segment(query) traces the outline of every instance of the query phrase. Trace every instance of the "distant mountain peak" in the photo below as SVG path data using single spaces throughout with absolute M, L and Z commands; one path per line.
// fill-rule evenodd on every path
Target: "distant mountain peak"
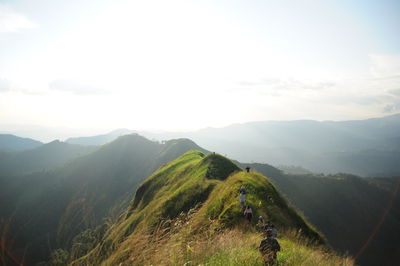
M 135 133 L 136 133 L 136 131 L 125 128 L 120 128 L 122 129 L 117 129 L 112 131 L 109 133 L 107 134 L 110 135 L 120 135 L 118 136 L 125 135 Z
M 44 144 L 43 143 L 29 138 L 24 138 L 20 137 L 10 134 L 0 134 L 0 150 L 11 151 L 19 151 L 32 149 L 40 146 Z

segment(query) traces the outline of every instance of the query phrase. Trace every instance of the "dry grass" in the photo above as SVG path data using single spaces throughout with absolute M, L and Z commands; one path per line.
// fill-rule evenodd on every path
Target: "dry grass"
M 304 237 L 299 231 L 295 231 L 291 230 L 282 233 L 283 237 L 279 239 L 282 251 L 278 254 L 277 265 L 314 265 L 339 266 L 337 265 L 347 266 L 354 265 L 354 261 L 352 258 L 344 256 L 340 256 L 336 254 L 331 250 L 325 246 L 318 245 L 314 242 Z
M 195 152 L 190 152 L 155 172 L 139 188 L 128 215 L 109 230 L 97 246 L 85 256 L 74 261 L 72 265 L 224 265 L 263 265 L 261 254 L 257 250 L 262 236 L 254 228 L 254 224 L 249 224 L 244 218 L 237 201 L 237 194 L 240 186 L 245 185 L 249 195 L 247 200 L 250 205 L 255 206 L 255 216 L 262 215 L 273 221 L 279 229 L 302 229 L 301 234 L 297 232 L 285 232 L 280 239 L 282 250 L 278 255 L 278 264 L 283 265 L 348 265 L 352 263 L 307 240 L 312 239 L 323 245 L 324 241 L 317 231 L 313 230 L 296 212 L 291 209 L 269 181 L 262 175 L 255 173 L 236 172 L 226 179 L 222 180 L 204 178 L 209 168 L 207 158 Z M 273 205 L 267 200 L 266 195 L 270 195 L 274 200 Z M 188 210 L 195 203 L 199 203 L 196 208 Z M 212 186 L 212 191 L 208 191 L 206 185 Z M 170 221 L 167 217 L 174 218 Z
M 241 224 L 234 228 L 221 231 L 214 231 L 211 223 L 203 232 L 195 234 L 191 231 L 191 219 L 190 215 L 181 214 L 177 219 L 162 221 L 152 233 L 136 233 L 130 236 L 112 256 L 102 263 L 102 265 L 214 265 L 263 265 L 262 258 L 258 251 L 258 246 L 262 236 L 246 223 Z M 290 231 L 282 233 L 283 237 L 278 239 L 283 250 L 278 253 L 277 265 L 341 265 L 345 266 L 354 264 L 351 259 L 336 255 L 323 246 L 316 246 L 298 232 Z

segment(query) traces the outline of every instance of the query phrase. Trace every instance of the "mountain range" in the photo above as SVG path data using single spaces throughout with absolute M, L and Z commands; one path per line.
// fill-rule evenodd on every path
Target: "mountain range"
M 217 151 L 235 160 L 243 162 L 253 162 L 266 163 L 285 168 L 301 167 L 316 173 L 334 174 L 340 172 L 363 176 L 395 176 L 400 174 L 400 164 L 398 160 L 400 156 L 400 113 L 389 116 L 364 120 L 342 121 L 320 121 L 306 120 L 284 121 L 265 121 L 236 124 L 221 128 L 208 128 L 196 131 L 186 132 L 157 132 L 120 129 L 102 135 L 70 138 L 65 141 L 70 144 L 89 145 L 89 146 L 106 144 L 125 134 L 137 133 L 150 139 L 160 141 L 179 138 L 188 138 L 208 150 Z M 1 141 L 3 136 L 0 135 L 0 144 L 8 142 L 8 140 Z M 0 145 L 0 152 L 5 149 Z M 18 149 L 17 145 L 12 149 Z
M 44 143 L 28 138 L 23 138 L 19 137 L 9 134 L 0 134 L 0 151 L 16 151 L 27 150 L 35 148 L 40 146 Z
M 182 178 L 182 182 L 188 178 L 188 184 L 182 183 L 182 189 L 175 188 L 185 195 L 195 195 L 191 182 L 195 169 L 184 167 L 180 170 L 170 167 L 172 161 L 191 150 L 199 151 L 188 156 L 194 161 L 211 160 L 207 165 L 206 171 L 198 169 L 200 175 L 220 176 L 225 164 L 237 170 L 221 175 L 226 177 L 210 182 L 222 190 L 228 189 L 229 201 L 234 204 L 232 196 L 236 188 L 232 189 L 225 182 L 232 173 L 248 166 L 255 171 L 250 178 L 265 178 L 268 183 L 261 185 L 260 189 L 271 182 L 288 202 L 287 208 L 299 210 L 326 238 L 327 243 L 338 252 L 357 256 L 356 261 L 362 265 L 375 265 L 379 263 L 394 265 L 400 261 L 397 241 L 400 230 L 400 200 L 397 192 L 398 178 L 363 178 L 348 174 L 313 174 L 301 168 L 292 167 L 290 174 L 265 163 L 243 163 L 231 161 L 220 155 L 214 155 L 188 139 L 177 139 L 159 142 L 149 140 L 135 133 L 106 140 L 107 144 L 85 145 L 90 143 L 75 144 L 56 141 L 38 146 L 29 150 L 0 152 L 0 212 L 3 249 L 8 258 L 13 257 L 31 264 L 68 253 L 69 258 L 77 258 L 93 249 L 103 249 L 107 246 L 105 237 L 124 232 L 112 229 L 131 224 L 130 234 L 136 232 L 136 223 L 131 221 L 133 213 L 142 209 L 153 201 L 161 202 L 154 192 L 167 185 L 155 181 L 158 172 L 172 184 L 180 182 L 176 177 L 165 174 L 168 168 Z M 214 192 L 214 186 L 200 200 L 184 204 L 184 200 L 172 201 L 167 209 L 182 203 L 184 212 L 194 209 L 197 214 L 196 204 L 204 204 Z M 111 239 L 117 253 L 90 258 L 97 261 L 107 261 L 118 254 L 120 237 Z M 388 133 L 383 138 L 378 127 L 373 135 L 389 142 L 396 138 Z M 389 118 L 389 122 L 380 122 L 385 130 L 396 127 Z M 141 212 L 140 216 L 153 216 L 153 210 Z M 167 215 L 158 217 L 175 219 L 169 210 Z M 139 194 L 149 194 L 147 184 L 154 195 L 144 197 Z M 80 244 L 79 239 L 85 239 L 85 249 Z M 392 149 L 396 152 L 397 146 L 393 142 Z M 367 122 L 376 126 L 378 121 Z M 201 179 L 204 186 L 209 181 Z M 163 194 L 162 198 L 170 196 Z M 209 150 L 223 153 L 214 149 Z
M 210 128 L 189 132 L 158 132 L 122 130 L 122 132 L 135 132 L 150 139 L 163 140 L 178 138 L 189 138 L 209 151 L 217 151 L 241 162 L 252 162 L 267 163 L 276 166 L 300 166 L 313 172 L 329 174 L 341 172 L 364 176 L 395 176 L 400 174 L 400 164 L 398 158 L 400 158 L 400 114 L 378 118 L 362 120 L 346 121 L 316 121 L 310 120 L 253 122 L 233 125 L 221 128 Z M 103 144 L 117 138 L 119 130 L 109 134 L 83 138 L 67 139 L 67 143 L 78 143 L 82 145 Z
M 92 146 L 74 145 L 56 140 L 46 144 L 42 144 L 39 146 L 32 149 L 28 149 L 14 152 L 0 152 L 0 164 L 1 174 L 29 173 L 35 171 L 49 169 L 61 166 L 70 160 L 98 149 L 98 146 Z

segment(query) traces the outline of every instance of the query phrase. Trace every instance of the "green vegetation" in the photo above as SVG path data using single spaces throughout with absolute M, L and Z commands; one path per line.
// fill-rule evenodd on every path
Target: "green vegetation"
M 398 178 L 362 178 L 347 174 L 325 175 L 289 175 L 277 172 L 267 165 L 259 164 L 250 164 L 251 167 L 270 177 L 280 192 L 288 198 L 292 204 L 302 211 L 307 218 L 326 236 L 330 245 L 337 251 L 342 253 L 357 254 L 375 230 L 379 229 L 363 251 L 358 255 L 356 263 L 363 265 L 389 265 L 395 261 L 400 261 L 400 254 L 396 249 L 400 235 L 400 224 L 398 218 L 400 214 L 400 194 L 394 194 L 394 190 L 400 182 Z
M 195 262 L 205 265 L 255 265 L 264 266 L 263 261 L 257 249 L 261 239 L 260 234 L 255 232 L 246 232 L 236 229 L 227 231 L 215 238 L 207 248 L 208 254 L 204 254 L 202 259 Z M 342 265 L 354 265 L 351 259 L 340 257 L 332 253 L 322 246 L 318 246 L 306 239 L 299 237 L 289 232 L 282 237 L 278 239 L 281 246 L 281 252 L 278 253 L 277 260 L 277 265 L 329 265 L 333 266 Z
M 273 221 L 281 232 L 297 232 L 295 233 L 282 233 L 280 238 L 284 249 L 277 259 L 281 265 L 298 265 L 304 262 L 308 265 L 350 265 L 351 261 L 338 257 L 330 252 L 320 234 L 289 206 L 266 177 L 255 172 L 247 173 L 242 171 L 229 160 L 218 154 L 205 155 L 197 151 L 190 151 L 159 169 L 143 182 L 138 189 L 129 209 L 116 223 L 111 225 L 102 239 L 95 248 L 80 258 L 71 258 L 73 265 L 177 265 L 187 263 L 209 265 L 262 265 L 262 259 L 257 249 L 261 236 L 255 229 L 255 222 L 250 224 L 244 218 L 238 200 L 238 191 L 243 184 L 246 188 L 249 203 L 255 211 L 255 217 L 262 215 Z
M 187 138 L 158 143 L 134 134 L 122 137 L 89 153 L 91 147 L 73 150 L 78 146 L 57 142 L 50 143 L 30 151 L 17 152 L 21 161 L 16 160 L 14 164 L 1 165 L 1 161 L 13 153 L 0 153 L 0 229 L 3 247 L 0 258 L 3 263 L 16 258 L 29 265 L 45 260 L 53 264 L 65 261 L 86 264 L 127 262 L 127 258 L 136 262 L 159 264 L 165 259 L 169 264 L 184 264 L 184 262 L 246 265 L 245 260 L 257 265 L 260 258 L 257 249 L 259 235 L 244 220 L 238 201 L 238 189 L 244 184 L 249 192 L 247 200 L 254 210 L 254 217 L 262 215 L 276 224 L 281 232 L 279 240 L 284 248 L 277 260 L 286 266 L 299 264 L 316 265 L 315 261 L 308 263 L 305 258 L 321 258 L 321 265 L 329 265 L 328 261 L 342 260 L 326 250 L 324 238 L 300 215 L 289 206 L 294 206 L 301 210 L 305 217 L 323 233 L 335 250 L 344 253 L 356 254 L 372 232 L 376 234 L 355 262 L 365 265 L 387 264 L 400 260 L 397 244 L 400 234 L 398 219 L 400 215 L 400 194 L 394 192 L 400 180 L 393 178 L 362 178 L 345 174 L 331 175 L 287 174 L 267 164 L 244 164 L 256 170 L 246 173 L 225 157 L 217 154 L 208 154 Z M 52 156 L 55 162 L 68 153 L 72 156 L 80 156 L 64 165 L 52 170 L 41 170 L 28 174 L 6 174 L 8 168 L 15 173 L 20 170 L 33 169 Z M 293 228 L 301 230 L 301 242 L 290 236 Z M 202 150 L 189 152 L 180 157 L 184 152 L 195 149 Z M 132 247 L 144 252 L 136 254 Z M 164 249 L 160 258 L 154 256 Z M 292 169 L 296 174 L 300 169 Z
M 140 136 L 134 134 L 121 137 L 111 143 L 104 145 L 93 152 L 78 157 L 62 166 L 51 170 L 39 171 L 24 175 L 6 175 L 4 171 L 0 171 L 0 217 L 9 218 L 7 232 L 3 237 L 16 257 L 24 257 L 26 263 L 31 265 L 40 261 L 49 260 L 50 250 L 63 249 L 69 251 L 74 244 L 74 238 L 82 232 L 88 229 L 94 230 L 104 223 L 105 218 L 115 219 L 128 207 L 138 185 L 148 176 L 162 165 L 178 157 L 188 150 L 200 148 L 192 142 L 184 139 L 168 141 L 162 144 L 148 140 Z M 30 152 L 37 150 L 56 152 L 59 147 L 75 147 L 76 145 L 55 142 L 48 145 L 44 145 Z M 81 250 L 90 249 L 90 245 L 81 245 Z M 41 159 L 40 153 L 35 153 L 38 160 Z M 76 252 L 71 252 L 74 257 Z M 24 164 L 24 160 L 19 163 Z

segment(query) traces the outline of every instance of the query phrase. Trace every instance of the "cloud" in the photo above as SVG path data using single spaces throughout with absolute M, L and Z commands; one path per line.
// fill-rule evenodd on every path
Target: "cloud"
M 29 95 L 44 95 L 45 93 L 45 91 L 41 90 L 37 90 L 21 87 L 17 82 L 4 78 L 0 78 L 0 93 L 5 93 L 7 92 L 24 94 Z
M 279 78 L 271 78 L 267 79 L 263 79 L 256 81 L 242 81 L 237 83 L 238 87 L 237 87 L 228 91 L 233 92 L 237 92 L 241 93 L 245 92 L 252 93 L 267 95 L 275 96 L 279 96 L 286 92 L 317 91 L 324 90 L 332 88 L 336 86 L 336 83 L 332 81 L 301 81 L 296 79 L 290 78 L 285 79 Z
M 9 33 L 18 32 L 23 29 L 30 29 L 35 28 L 38 26 L 36 24 L 31 21 L 26 17 L 22 14 L 16 12 L 4 5 L 0 5 L 0 33 Z
M 296 79 L 288 77 L 287 78 L 263 79 L 243 81 L 235 84 L 235 89 L 230 90 L 230 92 L 237 95 L 231 95 L 241 98 L 246 97 L 250 99 L 255 105 L 262 106 L 266 103 L 278 106 L 290 106 L 300 114 L 314 111 L 309 106 L 315 106 L 315 110 L 320 109 L 312 117 L 323 117 L 328 114 L 339 117 L 366 117 L 398 112 L 400 111 L 400 90 L 399 86 L 400 76 L 396 74 L 396 55 L 390 58 L 382 57 L 375 57 L 376 64 L 373 66 L 378 74 L 349 78 L 323 79 Z
M 383 112 L 386 113 L 391 113 L 395 112 L 400 111 L 400 101 L 398 102 L 396 102 L 392 104 L 385 105 L 383 109 Z
M 384 78 L 399 77 L 400 75 L 400 55 L 398 54 L 390 54 L 382 55 L 374 54 L 370 54 L 369 57 L 371 61 L 371 64 L 370 71 L 372 75 L 373 76 L 377 78 Z
M 4 92 L 9 91 L 12 89 L 12 86 L 11 82 L 5 79 L 1 79 L 0 77 L 0 92 Z
M 106 92 L 102 89 L 98 88 L 91 85 L 86 84 L 72 80 L 68 79 L 57 79 L 49 83 L 49 87 L 51 90 L 60 91 L 64 91 L 82 95 L 95 94 L 102 94 Z
M 369 106 L 386 104 L 391 101 L 396 100 L 395 98 L 388 95 L 382 94 L 376 94 L 367 96 L 353 95 L 347 95 L 343 94 L 341 95 L 336 95 L 338 96 L 330 95 L 328 96 L 330 97 L 326 97 L 325 101 L 337 105 L 354 105 L 354 104 L 362 106 Z
M 238 82 L 238 85 L 243 86 L 251 86 L 268 85 L 274 85 L 279 84 L 283 82 L 283 80 L 278 78 L 271 78 L 267 79 L 262 79 L 258 81 L 242 81 Z
M 393 89 L 388 91 L 389 93 L 396 96 L 400 96 L 400 88 L 396 89 Z

